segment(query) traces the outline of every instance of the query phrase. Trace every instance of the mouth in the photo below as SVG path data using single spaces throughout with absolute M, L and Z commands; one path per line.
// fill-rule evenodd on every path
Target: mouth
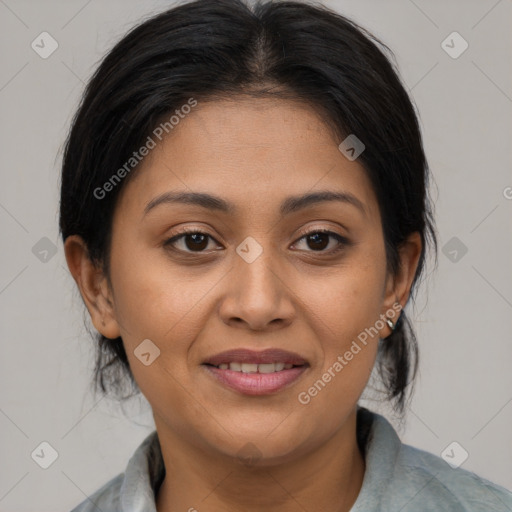
M 245 395 L 262 395 L 276 393 L 292 385 L 304 373 L 310 364 L 303 358 L 297 354 L 279 349 L 270 349 L 260 352 L 243 349 L 238 349 L 221 353 L 206 360 L 202 365 L 215 380 L 222 385 Z
M 213 365 L 205 362 L 205 366 L 210 366 L 222 370 L 227 370 L 250 374 L 257 373 L 266 374 L 273 373 L 300 367 L 304 366 L 306 365 L 294 365 L 290 363 L 282 363 L 280 362 L 256 364 L 258 363 L 247 363 L 232 362 L 228 363 L 222 363 L 218 365 Z

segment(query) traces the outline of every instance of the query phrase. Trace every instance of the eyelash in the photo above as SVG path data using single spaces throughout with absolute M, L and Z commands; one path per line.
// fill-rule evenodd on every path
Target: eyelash
M 351 245 L 349 240 L 335 232 L 325 229 L 315 229 L 302 234 L 300 238 L 294 243 L 294 245 L 309 236 L 315 234 L 320 233 L 329 235 L 339 242 L 338 246 L 334 249 L 326 251 L 315 251 L 311 250 L 306 252 L 325 254 L 331 255 L 336 254 L 347 246 Z M 173 250 L 187 254 L 205 254 L 205 251 L 184 251 L 180 249 L 176 249 L 173 244 L 180 239 L 188 235 L 198 234 L 205 235 L 216 242 L 214 238 L 207 233 L 198 230 L 193 228 L 183 228 L 180 233 L 172 237 L 164 242 L 164 246 L 169 247 Z

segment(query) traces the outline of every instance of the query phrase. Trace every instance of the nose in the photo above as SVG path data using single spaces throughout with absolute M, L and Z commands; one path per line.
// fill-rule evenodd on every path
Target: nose
M 227 290 L 220 307 L 220 314 L 224 322 L 229 325 L 256 331 L 282 328 L 290 324 L 293 320 L 295 313 L 293 286 L 290 273 L 285 271 L 283 266 L 278 266 L 275 259 L 264 251 L 253 262 L 236 255 Z

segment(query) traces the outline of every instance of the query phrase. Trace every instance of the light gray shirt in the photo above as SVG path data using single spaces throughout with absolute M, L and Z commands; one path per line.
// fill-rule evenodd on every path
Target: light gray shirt
M 460 512 L 464 511 L 479 512 L 512 512 L 512 492 L 459 467 L 454 469 L 442 458 L 402 443 L 392 425 L 382 416 L 359 407 L 357 422 L 358 442 L 364 453 L 366 466 L 362 488 L 350 512 L 418 512 L 427 511 Z M 125 471 L 111 480 L 70 512 L 156 512 L 155 496 L 166 474 L 157 432 L 153 431 L 139 446 L 129 461 Z

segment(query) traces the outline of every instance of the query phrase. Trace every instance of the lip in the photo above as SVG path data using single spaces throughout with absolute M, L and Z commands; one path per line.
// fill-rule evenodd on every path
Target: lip
M 297 380 L 308 367 L 308 365 L 299 366 L 272 373 L 246 373 L 230 370 L 222 370 L 214 366 L 203 364 L 204 368 L 220 383 L 240 393 L 247 395 L 261 395 L 272 394 L 282 390 L 288 387 Z
M 296 353 L 275 348 L 258 351 L 242 348 L 238 348 L 219 353 L 205 360 L 202 365 L 218 382 L 240 393 L 248 395 L 262 395 L 276 393 L 293 384 L 309 366 L 308 361 Z M 220 364 L 233 362 L 259 364 L 280 363 L 297 365 L 291 368 L 271 373 L 249 373 L 217 368 Z
M 230 362 L 261 364 L 277 362 L 286 364 L 301 365 L 306 365 L 309 363 L 298 354 L 280 349 L 272 348 L 261 351 L 256 351 L 248 349 L 238 348 L 219 353 L 205 360 L 203 364 L 207 364 L 217 366 L 224 363 L 232 363 Z

